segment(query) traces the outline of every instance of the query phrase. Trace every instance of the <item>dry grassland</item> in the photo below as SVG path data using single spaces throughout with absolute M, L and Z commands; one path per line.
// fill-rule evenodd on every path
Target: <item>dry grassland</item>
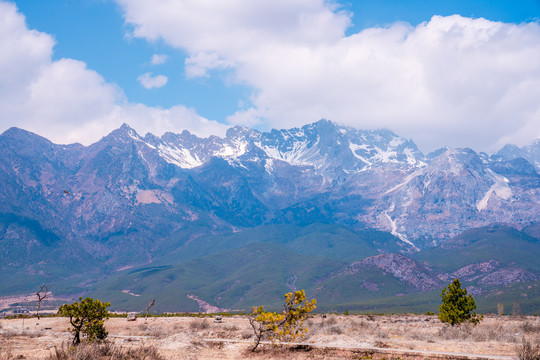
M 255 353 L 250 351 L 252 335 L 252 330 L 246 317 L 225 317 L 222 323 L 215 323 L 212 318 L 170 317 L 149 318 L 146 322 L 142 317 L 131 323 L 124 318 L 112 318 L 105 322 L 110 342 L 101 349 L 80 347 L 79 354 L 70 353 L 69 343 L 71 338 L 68 318 L 24 319 L 0 320 L 0 360 L 23 359 L 80 359 L 144 359 L 148 360 L 169 359 L 299 359 L 420 359 L 456 359 L 461 357 L 389 352 L 381 350 L 365 350 L 370 348 L 395 349 L 422 351 L 435 351 L 492 355 L 516 356 L 516 348 L 520 347 L 524 338 L 532 345 L 540 344 L 540 317 L 486 316 L 479 326 L 450 327 L 441 323 L 436 316 L 416 315 L 383 315 L 377 316 L 355 315 L 329 315 L 325 317 L 317 314 L 306 322 L 310 330 L 304 342 L 318 346 L 286 346 L 276 347 L 265 345 Z M 324 344 L 333 348 L 322 348 Z M 100 351 L 104 356 L 97 355 Z

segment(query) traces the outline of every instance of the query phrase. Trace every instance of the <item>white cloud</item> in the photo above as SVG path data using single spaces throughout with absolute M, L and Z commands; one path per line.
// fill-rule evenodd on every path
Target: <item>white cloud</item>
M 162 75 L 158 75 L 154 76 L 153 77 L 151 73 L 146 73 L 139 76 L 138 79 L 142 86 L 146 88 L 146 89 L 159 88 L 163 87 L 168 82 L 168 78 L 166 76 Z
M 166 131 L 178 132 L 187 129 L 199 135 L 224 134 L 226 126 L 200 117 L 194 110 L 180 105 L 165 109 L 155 108 L 128 102 L 122 90 L 113 84 L 107 83 L 100 74 L 86 67 L 85 63 L 71 59 L 51 60 L 54 42 L 49 35 L 27 28 L 24 16 L 18 12 L 14 4 L 0 1 L 0 73 L 0 133 L 14 125 L 39 134 L 57 143 L 81 142 L 86 145 L 99 139 L 125 122 L 141 133 L 150 132 L 159 135 Z
M 122 5 L 126 21 L 133 26 L 133 35 L 151 40 L 162 39 L 170 45 L 187 51 L 186 72 L 187 77 L 209 76 L 209 69 L 233 68 L 236 82 L 253 87 L 250 107 L 228 117 L 230 122 L 277 127 L 288 127 L 314 121 L 322 117 L 360 128 L 389 128 L 404 136 L 413 138 L 425 151 L 444 144 L 493 151 L 506 142 L 524 144 L 540 136 L 540 27 L 537 23 L 515 25 L 458 16 L 436 17 L 415 27 L 402 23 L 397 23 L 385 28 L 370 28 L 349 36 L 343 35 L 350 23 L 350 15 L 339 11 L 332 2 L 307 0 L 281 1 L 271 0 L 183 1 L 116 0 Z
M 159 65 L 163 64 L 168 60 L 169 56 L 165 54 L 154 54 L 151 59 L 151 65 Z

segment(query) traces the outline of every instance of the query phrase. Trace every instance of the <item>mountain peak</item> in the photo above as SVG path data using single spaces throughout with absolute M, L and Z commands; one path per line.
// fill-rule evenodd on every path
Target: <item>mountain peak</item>
M 125 138 L 139 139 L 141 138 L 136 131 L 132 128 L 126 123 L 123 123 L 119 128 L 111 132 L 107 137 L 111 136 L 111 137 L 119 139 L 127 139 Z
M 13 137 L 19 137 L 32 136 L 41 137 L 41 136 L 29 131 L 16 127 L 10 127 L 10 128 L 4 131 L 0 136 Z
M 0 138 L 6 139 L 5 141 L 13 143 L 28 142 L 35 144 L 39 144 L 45 146 L 49 146 L 53 144 L 50 140 L 46 139 L 46 138 L 34 133 L 17 127 L 12 127 L 4 131 L 1 135 L 0 133 Z
M 316 129 L 320 131 L 323 130 L 327 131 L 330 130 L 334 130 L 341 126 L 334 122 L 327 119 L 321 119 L 318 121 L 313 123 L 307 124 L 302 127 L 302 129 Z
M 246 137 L 246 140 L 251 139 L 256 139 L 260 138 L 260 132 L 256 130 L 247 127 L 239 126 L 236 126 L 229 128 L 226 133 L 226 138 L 229 139 L 234 139 L 242 137 Z

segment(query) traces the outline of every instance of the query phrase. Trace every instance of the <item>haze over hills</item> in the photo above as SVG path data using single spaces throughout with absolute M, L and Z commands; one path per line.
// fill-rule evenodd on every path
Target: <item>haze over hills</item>
M 419 294 L 438 293 L 452 276 L 463 275 L 478 294 L 488 296 L 501 285 L 513 290 L 526 283 L 531 297 L 538 289 L 540 270 L 533 259 L 540 257 L 538 222 L 540 211 L 540 140 L 525 148 L 507 146 L 492 156 L 469 149 L 441 149 L 425 156 L 411 140 L 404 139 L 388 130 L 362 131 L 323 120 L 298 128 L 263 132 L 241 127 L 230 128 L 226 137 L 201 138 L 189 133 L 140 136 L 126 124 L 90 146 L 58 145 L 24 130 L 12 128 L 0 135 L 0 178 L 4 187 L 0 195 L 0 234 L 2 275 L 0 294 L 31 292 L 44 279 L 57 281 L 56 290 L 68 294 L 92 291 L 114 299 L 113 306 L 135 308 L 146 300 L 126 293 L 145 295 L 161 293 L 162 311 L 196 310 L 197 304 L 188 294 L 225 308 L 244 308 L 273 296 L 279 303 L 282 292 L 295 287 L 309 289 L 329 306 L 359 306 L 359 302 L 393 298 L 397 293 L 412 299 Z M 448 261 L 448 249 L 466 249 L 459 266 Z M 531 309 L 539 304 L 527 300 Z

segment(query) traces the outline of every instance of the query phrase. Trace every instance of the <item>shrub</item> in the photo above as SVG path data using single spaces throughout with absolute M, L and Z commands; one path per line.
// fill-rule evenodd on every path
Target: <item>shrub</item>
M 304 290 L 295 291 L 295 292 L 286 293 L 283 313 L 280 314 L 271 312 L 264 311 L 263 306 L 253 308 L 253 312 L 250 318 L 250 323 L 253 329 L 255 336 L 255 345 L 252 350 L 253 351 L 257 348 L 260 342 L 264 337 L 268 337 L 274 344 L 284 341 L 293 341 L 299 337 L 304 337 L 309 328 L 303 328 L 303 323 L 307 316 L 317 307 L 315 298 L 308 302 Z
M 340 326 L 336 325 L 329 328 L 328 329 L 328 333 L 330 334 L 339 335 L 343 334 L 343 330 Z
M 522 339 L 522 343 L 521 345 L 516 347 L 516 354 L 519 360 L 539 360 L 540 358 L 540 345 L 536 344 L 533 344 L 524 338 Z
M 442 302 L 439 308 L 438 318 L 443 322 L 448 323 L 453 326 L 457 324 L 460 324 L 468 321 L 474 325 L 478 324 L 483 317 L 478 315 L 473 310 L 477 308 L 473 296 L 471 294 L 467 295 L 467 290 L 461 288 L 461 283 L 457 277 L 448 287 L 443 289 L 441 294 Z
M 73 344 L 80 344 L 80 333 L 82 332 L 86 337 L 88 341 L 102 340 L 106 338 L 108 334 L 104 327 L 104 320 L 109 318 L 109 313 L 106 308 L 111 305 L 108 303 L 103 303 L 99 300 L 88 297 L 84 299 L 81 298 L 72 304 L 65 304 L 60 307 L 58 311 L 59 315 L 68 317 L 73 328 L 68 330 L 74 334 Z
M 159 354 L 156 348 L 152 346 L 148 347 L 142 346 L 125 350 L 120 346 L 107 342 L 103 342 L 99 343 L 92 343 L 82 344 L 75 347 L 65 344 L 59 348 L 55 347 L 54 351 L 46 360 L 88 360 L 105 359 L 128 360 L 165 360 L 165 358 Z
M 228 325 L 223 328 L 228 331 L 235 332 L 239 330 L 239 327 L 238 326 L 233 324 L 234 325 Z
M 211 326 L 210 325 L 207 319 L 203 319 L 205 320 L 197 320 L 190 323 L 190 328 L 194 330 L 202 330 L 207 329 Z
M 537 333 L 540 334 L 540 323 L 539 325 L 535 325 L 534 323 L 527 321 L 520 326 L 521 330 L 525 333 L 529 333 L 533 334 Z

